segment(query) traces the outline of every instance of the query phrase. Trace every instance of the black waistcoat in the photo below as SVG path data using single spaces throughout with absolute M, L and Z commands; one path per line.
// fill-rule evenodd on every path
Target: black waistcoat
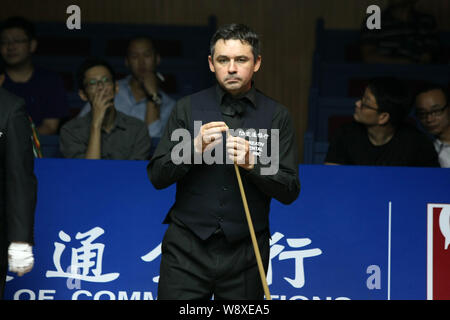
M 247 221 L 235 171 L 233 164 L 226 164 L 225 160 L 226 154 L 223 148 L 224 161 L 220 164 L 194 164 L 188 173 L 177 183 L 176 194 L 176 201 L 171 210 L 172 214 L 202 239 L 207 239 L 220 226 L 228 240 L 232 242 L 249 236 Z M 276 103 L 256 90 L 256 108 L 248 106 L 242 116 L 244 133 L 247 129 L 253 129 L 258 133 L 260 129 L 265 129 L 269 136 L 257 140 L 264 142 L 264 146 L 270 150 L 270 131 Z M 194 137 L 194 121 L 201 121 L 202 125 L 212 121 L 223 121 L 218 98 L 215 87 L 191 95 L 191 123 L 189 127 L 192 137 Z M 269 227 L 269 212 L 271 198 L 261 192 L 255 184 L 247 180 L 245 169 L 240 169 L 244 188 L 255 231 L 261 231 Z

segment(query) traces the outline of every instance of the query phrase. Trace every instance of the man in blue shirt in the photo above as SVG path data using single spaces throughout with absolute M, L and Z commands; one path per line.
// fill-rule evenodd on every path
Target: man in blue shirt
M 160 138 L 171 112 L 175 105 L 175 101 L 160 89 L 158 85 L 161 76 L 156 72 L 156 68 L 160 61 L 160 57 L 157 53 L 151 40 L 145 37 L 133 38 L 129 43 L 125 63 L 132 73 L 125 78 L 118 81 L 119 90 L 115 98 L 115 106 L 117 110 L 127 115 L 132 116 L 145 121 L 148 127 L 149 135 L 153 138 Z M 79 117 L 85 115 L 91 108 L 88 102 L 79 113 Z

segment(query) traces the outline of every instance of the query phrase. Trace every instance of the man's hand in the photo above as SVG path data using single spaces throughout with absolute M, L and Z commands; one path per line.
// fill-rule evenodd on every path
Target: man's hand
M 247 170 L 253 169 L 256 161 L 255 156 L 250 150 L 250 145 L 247 140 L 240 137 L 235 137 L 228 135 L 226 142 L 227 155 L 234 163 L 243 168 Z
M 143 77 L 139 79 L 139 82 L 147 95 L 150 96 L 156 95 L 158 91 L 156 74 L 152 72 L 150 73 L 146 73 Z
M 95 95 L 91 105 L 92 109 L 92 124 L 98 128 L 100 128 L 103 122 L 104 116 L 106 112 L 107 109 L 113 105 L 114 101 L 114 97 L 108 96 L 105 93 L 105 88 L 102 88 L 102 89 L 95 92 Z
M 9 245 L 8 252 L 8 257 L 9 271 L 14 272 L 21 276 L 31 271 L 33 267 L 34 263 L 34 259 L 32 251 L 32 246 L 27 243 L 19 242 L 13 242 Z
M 222 143 L 222 132 L 226 132 L 228 129 L 227 125 L 223 122 L 212 122 L 202 125 L 198 134 L 194 139 L 194 144 L 195 152 L 200 153 L 206 152 L 205 150 L 213 148 L 218 144 Z

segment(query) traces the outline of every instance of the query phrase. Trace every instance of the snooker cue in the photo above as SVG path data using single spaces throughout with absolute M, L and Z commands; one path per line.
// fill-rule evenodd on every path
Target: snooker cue
M 271 297 L 268 286 L 265 273 L 263 266 L 261 257 L 252 221 L 247 202 L 246 197 L 241 178 L 240 174 L 239 169 L 236 163 L 234 165 L 238 182 L 241 195 L 247 220 L 253 246 L 257 262 L 257 264 L 262 284 L 266 298 L 266 300 L 271 300 Z

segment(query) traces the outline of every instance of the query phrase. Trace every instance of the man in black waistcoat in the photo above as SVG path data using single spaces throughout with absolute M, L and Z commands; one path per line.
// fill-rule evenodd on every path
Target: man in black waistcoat
M 0 299 L 3 298 L 7 267 L 9 263 L 10 271 L 15 272 L 20 276 L 32 269 L 34 262 L 32 251 L 33 239 L 34 213 L 36 202 L 36 194 L 37 182 L 34 173 L 34 158 L 31 137 L 31 127 L 24 106 L 24 101 L 0 87 Z
M 220 28 L 211 39 L 211 54 L 208 58 L 211 71 L 215 73 L 217 85 L 181 99 L 177 104 L 171 115 L 162 138 L 148 167 L 148 175 L 155 188 L 161 189 L 176 183 L 176 200 L 163 222 L 169 225 L 162 242 L 162 253 L 158 291 L 158 299 L 223 299 L 263 299 L 264 295 L 234 167 L 235 162 L 239 167 L 264 267 L 267 273 L 269 258 L 269 213 L 271 197 L 285 204 L 292 203 L 298 196 L 300 189 L 297 147 L 293 123 L 288 111 L 285 107 L 256 90 L 252 81 L 253 74 L 261 67 L 258 36 L 246 25 L 232 24 Z

